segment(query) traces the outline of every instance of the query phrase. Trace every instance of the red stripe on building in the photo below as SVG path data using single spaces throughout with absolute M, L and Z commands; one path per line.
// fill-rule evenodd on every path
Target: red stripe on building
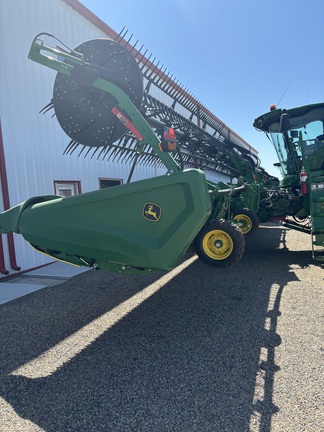
M 7 173 L 6 169 L 4 148 L 2 132 L 1 123 L 1 118 L 0 121 L 0 173 L 2 194 L 3 198 L 4 210 L 6 210 L 10 208 L 9 190 L 8 186 Z M 8 245 L 10 264 L 13 270 L 18 271 L 22 269 L 17 265 L 15 251 L 13 233 L 7 233 L 8 241 Z M 6 274 L 9 272 L 5 269 L 3 243 L 1 237 L 0 250 L 0 270 L 2 274 Z

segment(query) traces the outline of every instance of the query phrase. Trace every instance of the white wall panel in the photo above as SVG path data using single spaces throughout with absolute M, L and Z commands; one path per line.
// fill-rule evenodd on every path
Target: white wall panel
M 28 59 L 28 52 L 33 39 L 40 32 L 52 33 L 72 49 L 87 40 L 108 36 L 61 0 L 0 0 L 0 115 L 5 153 L 11 207 L 35 195 L 54 194 L 53 180 L 80 180 L 83 193 L 99 188 L 98 178 L 121 178 L 126 182 L 130 169 L 129 165 L 82 157 L 77 157 L 78 151 L 70 155 L 63 155 L 63 151 L 70 140 L 61 129 L 57 121 L 51 117 L 52 113 L 39 114 L 40 110 L 52 99 L 53 82 L 57 73 Z M 49 262 L 49 258 L 35 252 L 31 248 L 20 235 L 14 235 L 16 248 L 17 264 L 24 269 L 34 267 Z M 162 174 L 166 171 L 137 165 L 132 181 Z M 0 211 L 4 210 L 1 198 L 0 200 Z

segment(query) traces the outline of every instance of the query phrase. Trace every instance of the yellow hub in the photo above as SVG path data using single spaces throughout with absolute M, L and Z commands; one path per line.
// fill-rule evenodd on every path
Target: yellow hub
M 223 260 L 229 257 L 233 250 L 233 242 L 231 236 L 223 230 L 211 230 L 204 236 L 202 244 L 205 254 L 210 258 L 216 260 Z
M 252 221 L 249 216 L 248 216 L 245 214 L 239 214 L 234 217 L 234 219 L 238 227 L 244 235 L 248 233 L 252 228 Z

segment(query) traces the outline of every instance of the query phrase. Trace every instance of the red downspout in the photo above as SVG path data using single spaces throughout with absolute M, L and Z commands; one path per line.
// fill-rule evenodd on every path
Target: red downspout
M 5 275 L 9 274 L 9 271 L 7 270 L 5 266 L 4 253 L 2 237 L 2 235 L 0 235 L 0 272 Z M 1 128 L 1 122 L 0 125 L 0 177 L 2 181 L 2 174 L 1 176 L 2 170 L 2 159 L 3 161 L 2 154 L 3 146 Z
M 8 275 L 9 273 L 10 272 L 6 269 L 4 259 L 4 253 L 3 246 L 2 235 L 0 235 L 0 272 L 5 275 Z
M 4 210 L 10 209 L 9 191 L 7 177 L 7 173 L 6 169 L 4 148 L 3 141 L 1 123 L 1 118 L 0 121 L 0 174 L 2 190 L 3 200 L 4 206 Z M 10 264 L 13 270 L 18 271 L 22 269 L 17 265 L 15 251 L 13 233 L 9 232 L 11 233 L 7 233 L 8 241 L 8 248 L 9 252 Z M 2 257 L 0 263 L 1 267 L 2 261 L 4 265 L 4 258 L 2 238 L 1 237 L 0 249 Z M 5 273 L 1 270 L 0 271 L 4 274 L 8 274 L 8 272 L 4 267 Z

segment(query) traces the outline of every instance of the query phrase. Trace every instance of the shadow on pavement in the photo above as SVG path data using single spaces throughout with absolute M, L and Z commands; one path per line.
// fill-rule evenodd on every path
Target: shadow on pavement
M 2 349 L 2 371 L 0 395 L 22 419 L 27 419 L 47 432 L 69 431 L 248 431 L 253 420 L 259 422 L 259 431 L 270 431 L 272 415 L 279 409 L 273 403 L 273 381 L 278 367 L 275 363 L 275 351 L 282 341 L 276 331 L 282 293 L 287 283 L 297 279 L 290 264 L 306 267 L 311 263 L 311 252 L 290 252 L 285 246 L 285 229 L 274 226 L 264 226 L 248 241 L 243 259 L 235 266 L 229 269 L 215 270 L 196 260 L 161 286 L 160 279 L 163 273 L 146 276 L 122 276 L 101 272 L 87 272 L 57 287 L 46 289 L 3 306 L 0 310 L 3 325 L 0 338 Z M 152 283 L 158 288 L 136 307 L 127 313 L 57 369 L 45 376 L 31 378 L 13 372 L 38 356 L 42 362 L 42 354 L 60 343 L 64 352 L 64 342 L 74 333 L 128 300 Z M 255 398 L 255 389 L 258 377 L 262 377 L 263 393 L 262 401 Z

